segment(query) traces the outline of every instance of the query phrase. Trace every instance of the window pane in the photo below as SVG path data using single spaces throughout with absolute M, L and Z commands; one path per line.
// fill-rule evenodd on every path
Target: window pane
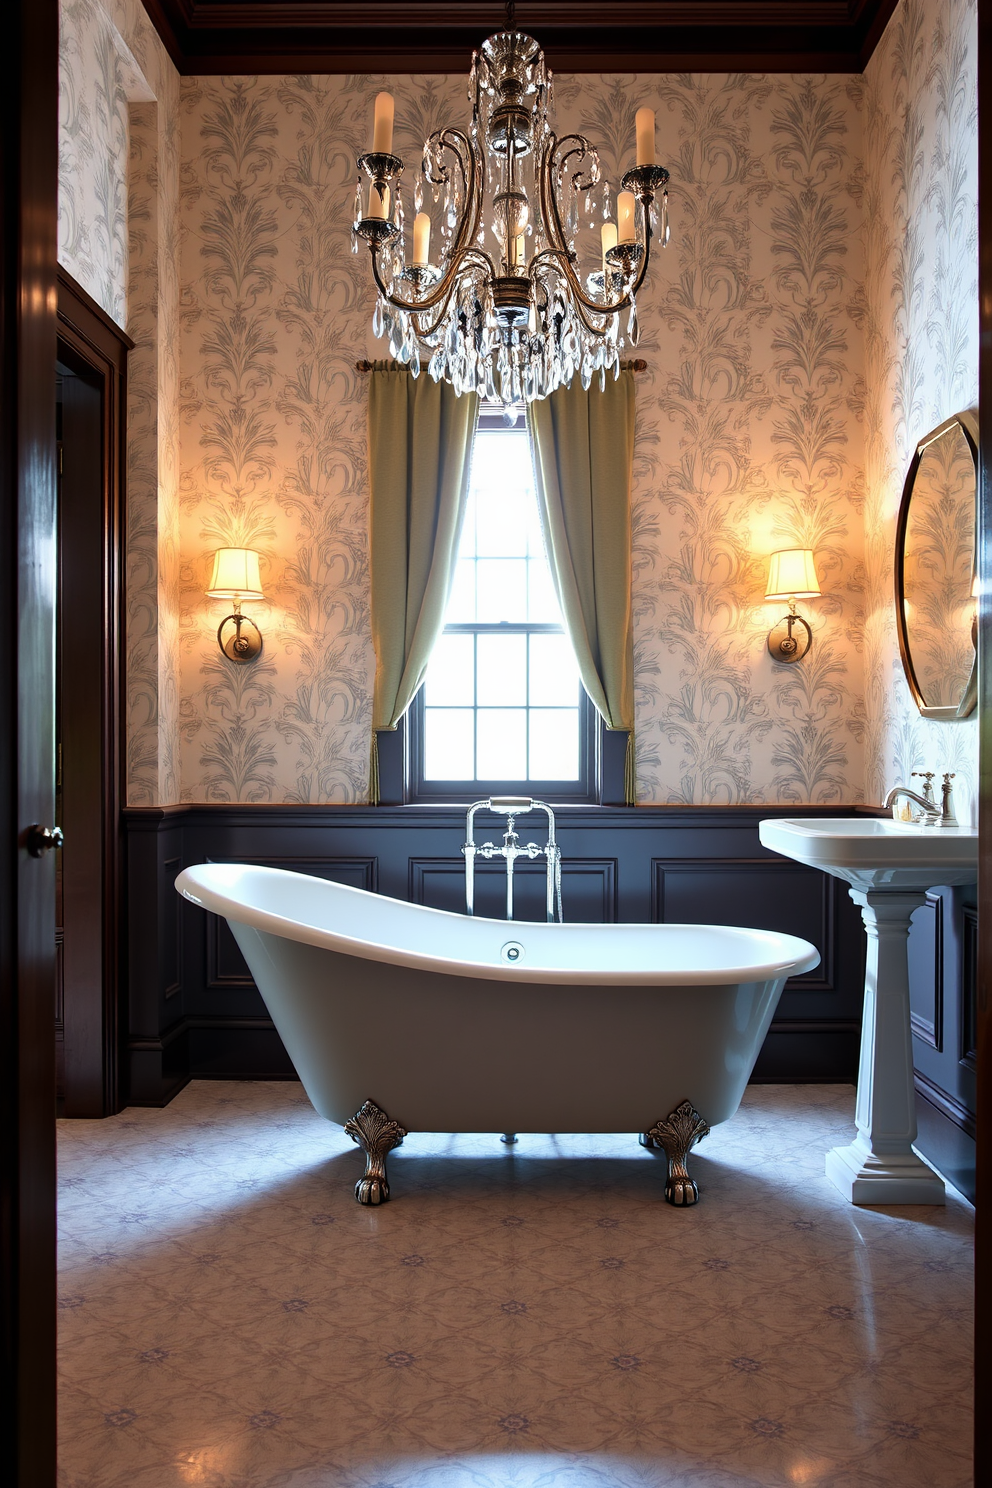
M 477 699 L 480 706 L 524 705 L 527 701 L 526 648 L 527 636 L 520 634 L 503 635 L 479 635 L 478 640 L 478 688 Z
M 526 778 L 526 709 L 490 709 L 478 710 L 478 735 L 477 740 L 478 776 L 480 780 L 521 780 Z
M 531 709 L 530 717 L 529 779 L 537 780 L 577 779 L 579 775 L 578 713 L 577 709 Z
M 426 707 L 425 712 L 425 780 L 467 780 L 475 778 L 473 751 L 474 712 L 470 709 L 434 708 Z
M 533 502 L 533 496 L 519 487 L 505 481 L 494 482 L 492 491 L 480 492 L 477 507 L 477 520 L 478 526 L 477 551 L 480 556 L 503 557 L 526 556 L 528 549 L 528 504 Z
M 475 579 L 475 564 L 472 559 L 463 557 L 456 564 L 454 577 L 445 615 L 445 623 L 473 622 L 476 618 Z
M 428 707 L 439 705 L 474 705 L 474 637 L 469 634 L 443 634 L 437 642 L 431 655 L 425 686 L 425 700 Z
M 479 559 L 478 564 L 478 620 L 491 623 L 502 621 L 526 621 L 526 609 L 527 559 Z
M 530 682 L 528 702 L 532 705 L 574 707 L 578 698 L 579 676 L 570 641 L 565 635 L 541 634 L 530 636 Z
M 528 620 L 535 623 L 563 623 L 549 567 L 546 559 L 539 548 L 540 556 L 531 560 L 528 565 Z

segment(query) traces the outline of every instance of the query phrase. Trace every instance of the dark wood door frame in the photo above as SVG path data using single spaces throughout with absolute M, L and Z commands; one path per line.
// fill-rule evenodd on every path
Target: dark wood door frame
M 51 1488 L 55 1480 L 55 1233 L 54 866 L 51 852 L 36 858 L 28 851 L 28 829 L 35 823 L 51 825 L 53 806 L 53 549 L 55 505 L 56 209 L 58 144 L 58 8 L 56 0 L 19 0 L 4 10 L 5 71 L 0 108 L 0 486 L 0 631 L 5 649 L 0 674 L 0 1341 L 0 1371 L 7 1383 L 0 1392 L 0 1429 L 9 1478 L 20 1488 Z
M 60 529 L 62 747 L 61 751 L 63 852 L 61 865 L 64 941 L 64 1114 L 69 1117 L 101 1117 L 118 1111 L 120 947 L 122 751 L 121 747 L 123 542 L 127 353 L 133 343 L 61 267 L 58 272 L 58 362 L 74 375 L 64 379 Z

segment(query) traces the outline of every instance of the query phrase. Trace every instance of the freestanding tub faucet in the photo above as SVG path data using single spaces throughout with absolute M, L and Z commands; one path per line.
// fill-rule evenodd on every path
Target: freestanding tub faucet
M 526 797 L 495 797 L 475 802 L 468 810 L 466 821 L 466 841 L 461 850 L 466 862 L 466 914 L 474 915 L 475 860 L 478 855 L 486 859 L 501 857 L 506 861 L 506 919 L 513 920 L 513 888 L 515 859 L 522 856 L 532 860 L 542 856 L 546 858 L 546 915 L 548 923 L 562 920 L 561 871 L 560 851 L 556 839 L 555 819 L 552 809 L 546 803 Z M 548 839 L 544 848 L 533 842 L 521 845 L 514 827 L 516 817 L 535 809 L 542 809 L 548 817 Z M 489 810 L 506 816 L 508 820 L 501 847 L 489 841 L 477 846 L 474 840 L 474 820 L 476 812 L 481 809 Z

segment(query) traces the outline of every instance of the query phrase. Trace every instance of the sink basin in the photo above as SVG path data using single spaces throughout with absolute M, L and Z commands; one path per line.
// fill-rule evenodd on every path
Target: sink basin
M 768 819 L 759 823 L 759 840 L 768 848 L 840 878 L 856 889 L 926 890 L 938 885 L 952 886 L 973 882 L 977 879 L 978 831 L 967 827 L 945 828 L 897 822 L 887 818 L 838 817 L 820 818 Z

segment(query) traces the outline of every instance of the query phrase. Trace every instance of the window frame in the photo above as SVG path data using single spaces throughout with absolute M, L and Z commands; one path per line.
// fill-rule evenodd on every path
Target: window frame
M 469 779 L 450 781 L 424 779 L 425 712 L 424 687 L 420 688 L 407 713 L 406 756 L 407 800 L 412 804 L 452 804 L 499 795 L 524 795 L 560 804 L 599 804 L 601 799 L 600 729 L 596 727 L 598 716 L 584 689 L 580 687 L 579 712 L 579 738 L 580 776 L 572 781 Z M 499 626 L 470 627 L 483 634 L 498 632 Z

